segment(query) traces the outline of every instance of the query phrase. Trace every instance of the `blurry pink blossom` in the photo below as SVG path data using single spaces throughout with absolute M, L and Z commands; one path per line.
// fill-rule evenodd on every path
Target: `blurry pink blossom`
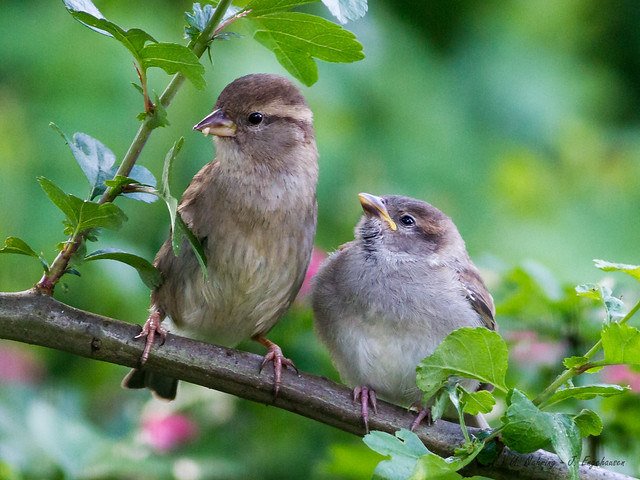
M 505 339 L 514 345 L 509 354 L 510 358 L 514 359 L 519 362 L 529 364 L 533 366 L 546 365 L 552 365 L 560 362 L 565 355 L 566 351 L 566 345 L 562 342 L 557 342 L 541 341 L 536 331 L 517 331 L 515 332 L 509 332 Z
M 308 269 L 303 283 L 299 292 L 299 297 L 301 298 L 306 296 L 310 292 L 311 288 L 311 283 L 312 279 L 316 274 L 319 270 L 322 263 L 327 257 L 327 253 L 317 247 L 314 247 Z
M 164 452 L 170 451 L 179 446 L 189 442 L 197 436 L 198 432 L 196 424 L 186 416 L 173 413 L 166 415 L 151 417 L 144 421 L 142 427 L 142 440 L 157 451 Z
M 28 347 L 4 341 L 0 343 L 0 382 L 27 383 L 34 383 L 40 381 L 44 375 L 45 370 L 44 365 L 38 356 L 33 353 L 33 350 Z
M 640 373 L 632 371 L 627 365 L 613 365 L 604 368 L 602 372 L 603 379 L 608 383 L 613 383 L 623 385 L 629 385 L 635 393 L 640 394 Z

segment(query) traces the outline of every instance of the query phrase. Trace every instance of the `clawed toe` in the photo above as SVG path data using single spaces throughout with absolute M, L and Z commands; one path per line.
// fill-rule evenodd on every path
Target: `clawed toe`
M 369 433 L 368 419 L 369 417 L 369 405 L 373 406 L 374 413 L 378 414 L 377 413 L 377 407 L 375 393 L 373 389 L 369 387 L 365 386 L 359 386 L 354 389 L 353 394 L 353 398 L 354 402 L 359 400 L 361 404 L 361 415 L 364 422 L 365 426 L 366 433 Z
M 258 336 L 254 338 L 267 347 L 268 351 L 263 360 L 260 367 L 260 373 L 268 363 L 273 362 L 274 370 L 274 397 L 277 397 L 281 383 L 281 376 L 283 367 L 288 367 L 293 369 L 298 374 L 298 370 L 292 361 L 284 356 L 280 347 L 262 336 Z
M 431 409 L 427 408 L 428 409 L 421 409 L 416 417 L 410 426 L 410 431 L 414 431 L 426 418 L 426 425 L 432 425 Z
M 155 342 L 155 337 L 157 333 L 161 338 L 161 345 L 164 345 L 168 330 L 162 326 L 161 323 L 163 319 L 163 315 L 161 311 L 155 309 L 151 314 L 145 323 L 140 334 L 134 337 L 136 339 L 146 337 L 146 343 L 142 354 L 140 360 L 142 366 L 148 359 L 152 347 Z

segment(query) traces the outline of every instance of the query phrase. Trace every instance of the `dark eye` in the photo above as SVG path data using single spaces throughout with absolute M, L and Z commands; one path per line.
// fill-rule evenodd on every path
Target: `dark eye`
M 408 226 L 413 226 L 415 223 L 415 221 L 413 217 L 409 215 L 402 215 L 404 216 L 400 217 L 400 221 L 403 225 Z
M 250 124 L 255 125 L 257 125 L 261 123 L 263 119 L 263 115 L 261 113 L 257 112 L 253 112 L 248 116 L 248 120 Z

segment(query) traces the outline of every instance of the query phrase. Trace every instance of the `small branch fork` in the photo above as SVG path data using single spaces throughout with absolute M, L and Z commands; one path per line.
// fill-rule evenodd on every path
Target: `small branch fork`
M 152 350 L 145 365 L 146 369 L 235 395 L 242 398 L 284 409 L 359 436 L 366 434 L 360 405 L 353 402 L 351 390 L 328 379 L 310 374 L 283 369 L 281 390 L 276 398 L 273 394 L 273 375 L 259 372 L 262 356 L 205 343 L 169 334 L 164 345 Z M 35 290 L 16 293 L 0 293 L 0 338 L 49 347 L 85 357 L 130 367 L 138 366 L 144 346 L 133 338 L 141 331 L 139 326 L 75 309 Z M 541 450 L 528 454 L 518 454 L 504 447 L 494 465 L 486 466 L 473 462 L 460 472 L 466 475 L 481 475 L 496 479 L 568 479 L 568 469 L 554 454 Z M 463 443 L 464 439 L 459 425 L 440 420 L 431 426 L 419 425 L 415 432 L 431 452 L 444 456 L 452 455 L 455 447 Z M 394 434 L 400 428 L 407 428 L 415 418 L 415 413 L 379 400 L 376 412 L 369 417 L 369 428 Z M 591 465 L 580 465 L 580 479 L 630 480 L 630 477 Z M 469 428 L 470 434 L 478 434 L 478 429 Z

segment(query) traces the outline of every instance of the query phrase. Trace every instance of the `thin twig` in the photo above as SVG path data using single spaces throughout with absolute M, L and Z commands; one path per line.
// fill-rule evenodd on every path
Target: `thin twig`
M 252 8 L 247 10 L 244 10 L 231 17 L 219 25 L 215 30 L 212 39 L 214 39 L 220 32 L 240 18 L 242 18 L 252 12 Z

